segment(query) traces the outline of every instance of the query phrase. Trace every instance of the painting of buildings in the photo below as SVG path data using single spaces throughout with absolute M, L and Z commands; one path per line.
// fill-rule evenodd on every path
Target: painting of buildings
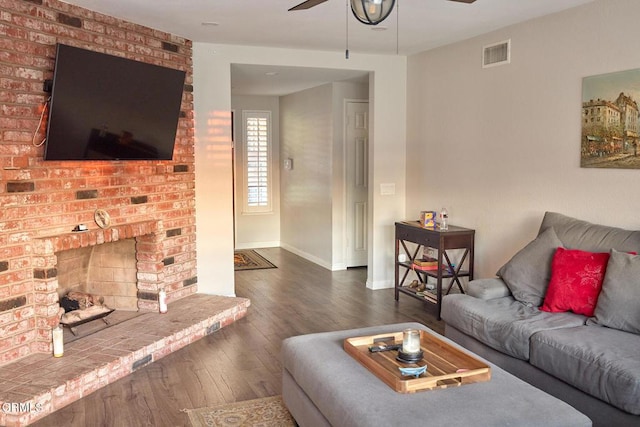
M 581 167 L 616 168 L 640 168 L 640 157 L 638 153 L 640 122 L 640 114 L 637 99 L 640 99 L 640 69 L 631 70 L 588 77 L 583 79 L 581 147 Z

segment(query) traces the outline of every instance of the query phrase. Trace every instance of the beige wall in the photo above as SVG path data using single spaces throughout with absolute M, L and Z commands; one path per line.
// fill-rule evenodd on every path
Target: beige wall
M 281 121 L 282 141 L 281 150 L 282 158 L 292 158 L 294 167 L 291 171 L 284 170 L 282 175 L 281 246 L 325 267 L 330 268 L 331 262 L 332 209 L 331 188 L 333 120 L 332 111 L 332 83 L 317 87 L 281 97 Z
M 410 57 L 408 63 L 407 172 L 407 215 L 417 217 L 420 210 L 448 207 L 451 223 L 476 228 L 476 259 L 477 277 L 489 277 L 520 248 L 535 236 L 544 211 L 555 211 L 599 223 L 639 229 L 640 196 L 635 184 L 640 174 L 639 170 L 595 169 L 580 168 L 581 83 L 586 76 L 640 67 L 640 50 L 635 47 L 640 37 L 640 3 L 636 0 L 603 0 L 577 8 L 527 22 L 456 44 Z M 480 63 L 482 46 L 507 39 L 512 41 L 511 64 L 482 70 Z

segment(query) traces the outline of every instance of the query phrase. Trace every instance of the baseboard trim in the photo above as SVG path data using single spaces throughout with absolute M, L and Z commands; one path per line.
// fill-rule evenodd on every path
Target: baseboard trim
M 366 284 L 366 288 L 374 290 L 385 289 L 394 288 L 395 286 L 394 282 L 390 280 L 381 280 L 373 281 L 367 280 Z
M 273 242 L 258 242 L 242 243 L 238 243 L 235 245 L 235 249 L 240 250 L 252 249 L 269 248 L 280 247 L 280 242 L 275 242 L 271 241 Z
M 284 243 L 280 243 L 280 247 L 301 257 L 322 267 L 332 271 L 332 265 L 326 261 L 315 256 L 307 253 L 303 251 Z

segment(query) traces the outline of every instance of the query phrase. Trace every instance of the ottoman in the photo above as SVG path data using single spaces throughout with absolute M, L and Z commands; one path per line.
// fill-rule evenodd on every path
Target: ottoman
M 569 405 L 515 377 L 489 362 L 492 372 L 492 380 L 457 387 L 425 391 L 408 394 L 397 393 L 343 350 L 343 339 L 354 337 L 401 331 L 407 328 L 420 329 L 437 336 L 457 347 L 461 347 L 418 323 L 404 323 L 358 329 L 296 336 L 284 340 L 282 348 L 283 376 L 283 400 L 298 424 L 303 427 L 335 426 L 362 427 L 399 425 L 404 426 L 510 426 L 579 427 L 592 425 L 591 420 Z

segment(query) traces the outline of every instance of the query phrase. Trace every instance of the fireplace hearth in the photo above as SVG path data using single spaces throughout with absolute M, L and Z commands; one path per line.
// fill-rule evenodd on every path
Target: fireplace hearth
M 199 339 L 211 334 L 245 316 L 250 303 L 249 299 L 199 294 L 194 294 L 170 303 L 168 313 L 115 311 L 112 316 L 126 314 L 134 317 L 69 343 L 65 341 L 64 356 L 55 359 L 51 354 L 33 354 L 0 368 L 0 400 L 8 409 L 0 412 L 0 425 L 13 426 L 26 426 L 67 405 Z M 78 327 L 83 329 L 96 322 L 91 322 Z

